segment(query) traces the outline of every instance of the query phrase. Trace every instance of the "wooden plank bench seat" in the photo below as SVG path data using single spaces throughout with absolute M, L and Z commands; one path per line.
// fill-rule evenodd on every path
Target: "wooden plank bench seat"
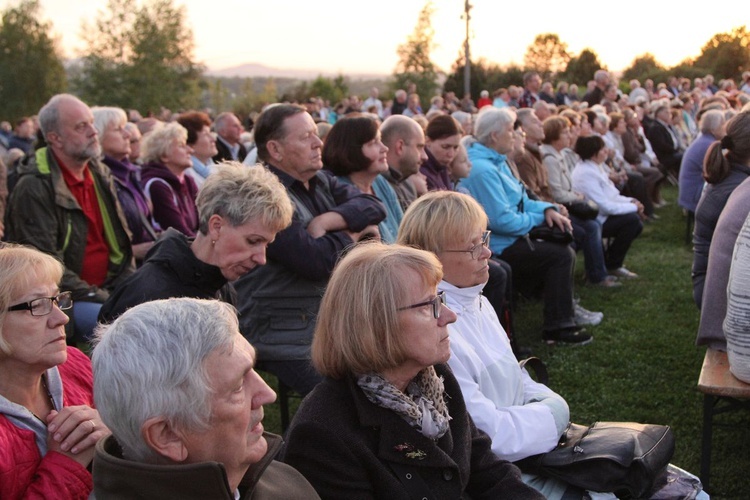
M 704 489 L 708 490 L 709 484 L 712 438 L 712 432 L 714 424 L 713 417 L 719 414 L 745 409 L 750 410 L 750 385 L 737 379 L 730 371 L 726 352 L 714 350 L 709 348 L 706 352 L 698 383 L 698 390 L 704 394 L 703 427 L 700 474 Z

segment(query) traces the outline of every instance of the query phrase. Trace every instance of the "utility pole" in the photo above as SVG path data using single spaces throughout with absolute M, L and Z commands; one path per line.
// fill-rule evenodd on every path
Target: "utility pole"
M 464 16 L 466 23 L 466 35 L 464 47 L 465 51 L 464 83 L 464 95 L 470 94 L 471 90 L 470 85 L 470 76 L 471 72 L 470 65 L 470 41 L 469 43 L 470 35 L 470 11 L 472 7 L 469 0 L 465 0 L 465 9 Z

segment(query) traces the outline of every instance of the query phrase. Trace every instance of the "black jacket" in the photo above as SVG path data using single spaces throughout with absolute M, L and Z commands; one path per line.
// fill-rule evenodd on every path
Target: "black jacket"
M 223 141 L 218 138 L 215 140 L 218 153 L 213 157 L 214 162 L 219 163 L 223 161 L 232 161 L 233 159 L 231 153 L 229 149 Z M 244 145 L 240 142 L 239 147 L 238 157 L 237 161 L 242 162 L 245 158 L 247 154 L 247 150 Z
M 445 392 L 451 418 L 449 431 L 436 442 L 424 436 L 394 412 L 371 403 L 352 377 L 341 380 L 325 379 L 303 401 L 290 427 L 283 460 L 301 472 L 324 499 L 358 499 L 379 498 L 391 500 L 406 500 L 412 498 L 449 499 L 544 499 L 539 492 L 522 483 L 519 470 L 511 463 L 500 459 L 492 452 L 490 438 L 475 426 L 467 412 L 459 385 L 449 368 L 444 365 L 435 365 L 438 375 L 444 377 Z
M 171 227 L 161 236 L 147 254 L 144 263 L 138 270 L 115 289 L 100 310 L 99 321 L 108 324 L 131 307 L 145 302 L 174 297 L 186 297 L 206 299 L 222 299 L 233 303 L 231 287 L 218 267 L 208 264 L 197 259 L 190 248 L 192 240 Z

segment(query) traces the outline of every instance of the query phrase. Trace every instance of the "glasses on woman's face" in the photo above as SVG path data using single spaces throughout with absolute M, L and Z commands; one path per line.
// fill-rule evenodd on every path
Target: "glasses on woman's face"
M 428 301 L 415 304 L 403 307 L 396 309 L 399 311 L 422 307 L 429 305 L 431 305 L 434 318 L 439 319 L 441 312 L 442 308 L 446 303 L 445 292 L 440 290 L 434 299 Z
M 72 296 L 71 292 L 64 292 L 52 297 L 43 297 L 9 307 L 6 311 L 22 311 L 29 310 L 32 316 L 43 316 L 51 313 L 53 304 L 57 305 L 60 310 L 67 310 L 71 308 L 73 304 Z
M 473 260 L 478 260 L 482 253 L 484 247 L 488 247 L 489 245 L 490 236 L 491 232 L 488 230 L 483 233 L 480 243 L 474 246 L 467 250 L 444 250 L 444 252 L 465 252 L 470 253 Z

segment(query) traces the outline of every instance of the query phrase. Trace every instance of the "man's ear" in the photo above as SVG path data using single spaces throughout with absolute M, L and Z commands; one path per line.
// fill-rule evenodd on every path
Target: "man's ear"
M 402 156 L 406 143 L 403 139 L 399 139 L 395 142 L 395 146 L 394 151 L 398 157 Z
M 163 417 L 153 417 L 146 420 L 141 428 L 141 434 L 148 447 L 155 451 L 161 456 L 170 460 L 175 463 L 182 463 L 187 459 L 188 455 L 187 449 L 181 435 L 174 430 L 169 422 Z
M 270 157 L 276 162 L 281 161 L 283 156 L 282 153 L 282 146 L 279 141 L 273 140 L 269 140 L 266 144 L 266 148 Z
M 45 139 L 46 143 L 57 148 L 61 148 L 62 142 L 60 136 L 57 132 L 48 132 L 45 137 Z

